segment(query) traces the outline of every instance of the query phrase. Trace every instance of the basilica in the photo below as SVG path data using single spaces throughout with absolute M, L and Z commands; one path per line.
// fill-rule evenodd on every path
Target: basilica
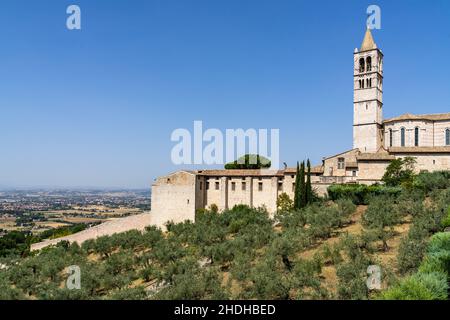
M 380 182 L 388 165 L 395 158 L 414 157 L 416 161 L 415 170 L 420 171 L 450 170 L 450 113 L 413 115 L 409 113 L 387 119 L 383 119 L 383 53 L 375 42 L 370 29 L 367 29 L 361 47 L 354 50 L 353 93 L 353 149 L 323 158 L 322 163 L 312 168 L 312 180 L 313 186 L 319 194 L 325 194 L 328 186 L 338 183 L 347 183 L 370 184 Z M 156 179 L 152 187 L 152 216 L 160 225 L 167 221 L 180 222 L 186 220 L 195 220 L 195 211 L 215 204 L 221 211 L 239 204 L 245 204 L 254 207 L 265 207 L 270 212 L 275 212 L 277 198 L 282 193 L 286 193 L 293 199 L 296 169 L 286 167 L 282 170 L 213 170 L 179 171 Z

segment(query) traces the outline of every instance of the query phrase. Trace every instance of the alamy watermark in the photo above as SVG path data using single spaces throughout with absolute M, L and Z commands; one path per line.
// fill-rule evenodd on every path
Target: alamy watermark
M 66 21 L 66 26 L 68 30 L 81 30 L 81 8 L 77 5 L 71 5 L 67 7 L 66 13 L 69 14 Z
M 275 170 L 279 169 L 279 129 L 226 129 L 224 134 L 221 130 L 214 128 L 210 128 L 204 131 L 203 125 L 203 121 L 194 121 L 193 130 L 193 134 L 187 129 L 183 128 L 179 128 L 173 131 L 171 135 L 171 141 L 178 143 L 172 148 L 171 157 L 172 162 L 177 165 L 201 165 L 199 164 L 210 165 L 218 164 L 222 165 L 239 159 L 239 162 L 244 163 L 243 155 L 248 154 L 256 154 L 271 160 L 271 165 L 270 169 Z M 257 158 L 255 157 L 248 158 L 249 164 L 257 164 Z
M 80 290 L 81 288 L 81 269 L 80 267 L 76 265 L 72 265 L 67 268 L 67 272 L 69 275 L 66 282 L 66 288 L 70 290 Z
M 368 16 L 366 23 L 367 24 L 367 28 L 372 30 L 375 29 L 381 29 L 381 10 L 379 6 L 377 5 L 369 5 L 366 12 Z
M 367 272 L 368 276 L 366 282 L 367 288 L 370 290 L 380 290 L 381 288 L 381 267 L 377 265 L 371 265 L 367 268 Z

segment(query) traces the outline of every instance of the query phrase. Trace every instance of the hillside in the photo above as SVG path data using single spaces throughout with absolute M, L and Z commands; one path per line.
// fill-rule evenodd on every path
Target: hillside
M 155 227 L 148 227 L 143 231 L 135 230 L 85 241 L 81 244 L 62 242 L 55 247 L 46 248 L 23 258 L 9 257 L 1 260 L 0 283 L 0 299 L 370 299 L 388 297 L 403 298 L 394 291 L 406 281 L 416 281 L 421 290 L 419 298 L 441 299 L 448 283 L 433 278 L 437 272 L 423 278 L 424 262 L 430 261 L 430 248 L 429 237 L 443 229 L 448 218 L 448 207 L 450 203 L 450 185 L 437 183 L 432 175 L 421 178 L 423 183 L 411 188 L 404 188 L 398 196 L 380 193 L 383 188 L 377 188 L 377 194 L 368 198 L 368 205 L 354 204 L 350 198 L 320 199 L 302 209 L 281 211 L 272 219 L 263 208 L 257 209 L 241 206 L 219 213 L 215 209 L 198 212 L 195 223 L 169 224 L 165 232 Z M 382 293 L 366 288 L 368 265 L 379 265 L 382 271 Z M 79 266 L 81 273 L 81 289 L 68 291 L 66 285 L 68 266 Z M 441 288 L 427 287 L 431 281 L 442 284 Z M 442 269 L 441 274 L 447 275 L 448 270 Z M 412 293 L 402 291 L 407 298 Z M 444 254 L 435 259 L 443 259 Z

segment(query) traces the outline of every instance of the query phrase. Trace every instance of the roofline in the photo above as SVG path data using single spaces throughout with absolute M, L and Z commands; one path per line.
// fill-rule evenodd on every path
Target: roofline
M 390 118 L 383 120 L 383 123 L 395 122 L 404 121 L 423 120 L 432 122 L 443 121 L 448 121 L 450 120 L 450 113 L 436 113 L 434 114 L 423 114 L 419 115 L 409 114 L 403 114 L 399 116 Z M 440 115 L 448 115 L 449 117 L 448 119 L 430 119 L 427 117 L 434 116 L 438 116 Z M 412 116 L 412 118 L 401 119 L 399 118 L 403 116 Z
M 358 148 L 355 148 L 348 150 L 334 155 L 322 158 L 324 159 L 322 160 L 327 160 L 334 157 L 347 153 L 352 151 L 359 150 Z

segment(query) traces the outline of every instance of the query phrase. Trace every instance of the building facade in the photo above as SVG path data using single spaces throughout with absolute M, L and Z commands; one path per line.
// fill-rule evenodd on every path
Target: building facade
M 319 194 L 324 194 L 329 185 L 337 183 L 349 183 L 372 184 L 380 181 L 387 167 L 392 160 L 409 156 L 416 158 L 416 171 L 450 170 L 450 113 L 417 115 L 407 114 L 389 119 L 383 119 L 383 53 L 376 45 L 370 30 L 367 28 L 361 48 L 354 50 L 353 149 L 323 159 L 322 164 L 312 168 L 311 178 L 313 186 Z M 181 222 L 187 220 L 195 221 L 196 210 L 216 205 L 221 211 L 242 203 L 254 207 L 265 207 L 271 213 L 275 212 L 277 199 L 281 193 L 287 193 L 293 200 L 295 184 L 295 167 L 277 171 L 263 170 L 214 170 L 180 171 L 157 179 L 152 186 L 152 214 L 161 224 L 165 221 Z

